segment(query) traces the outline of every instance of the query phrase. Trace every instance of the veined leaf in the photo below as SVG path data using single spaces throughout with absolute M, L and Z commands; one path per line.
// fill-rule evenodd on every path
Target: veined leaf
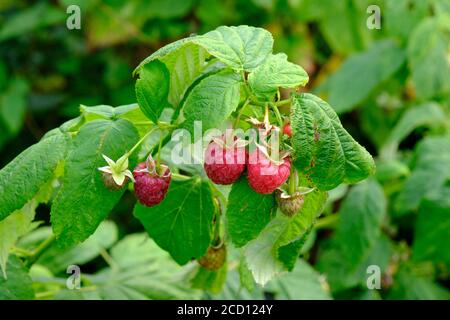
M 263 99 L 269 100 L 273 98 L 279 87 L 286 88 L 294 88 L 299 86 L 303 86 L 308 82 L 309 78 L 305 70 L 301 67 L 291 62 L 287 61 L 287 56 L 282 53 L 269 56 L 264 63 L 257 67 L 248 77 L 248 82 L 254 94 Z
M 450 92 L 450 65 L 448 59 L 448 49 L 450 42 L 448 35 L 450 31 L 450 23 L 447 15 L 444 15 L 435 17 L 424 19 L 414 30 L 408 43 L 408 60 L 411 68 L 413 81 L 418 98 L 425 99 L 437 96 L 444 96 Z
M 183 114 L 185 120 L 181 126 L 187 129 L 193 134 L 194 122 L 200 120 L 203 132 L 211 128 L 217 128 L 225 121 L 238 106 L 240 95 L 240 91 L 241 79 L 239 75 L 229 70 L 225 70 L 207 77 L 200 81 L 192 90 L 184 103 Z
M 157 60 L 155 60 L 143 66 L 139 71 L 139 78 L 136 82 L 136 95 L 138 103 L 143 113 L 156 124 L 163 110 L 168 104 L 167 98 L 168 100 L 170 81 L 170 74 L 165 64 Z
M 381 225 L 386 215 L 387 205 L 385 196 L 381 187 L 375 180 L 368 180 L 352 188 L 342 204 L 339 212 L 340 216 L 340 220 L 336 233 L 336 237 L 341 249 L 341 252 L 344 256 L 351 264 L 356 266 L 364 259 L 379 237 L 381 230 Z
M 380 267 L 380 271 L 383 273 L 387 272 L 392 255 L 394 251 L 388 237 L 381 234 L 372 247 L 367 253 L 365 258 L 359 264 L 355 265 L 353 261 L 347 260 L 339 246 L 338 239 L 334 238 L 331 241 L 330 248 L 322 249 L 316 266 L 319 271 L 325 274 L 333 292 L 338 292 L 344 289 L 360 286 L 367 287 L 368 267 L 372 265 L 376 265 Z
M 68 250 L 60 248 L 54 244 L 48 249 L 44 253 L 37 262 L 38 264 L 46 267 L 51 273 L 56 274 L 66 270 L 69 265 L 81 265 L 86 263 L 99 256 L 102 250 L 107 250 L 118 240 L 118 230 L 116 225 L 112 222 L 106 220 L 101 223 L 95 232 L 84 242 Z M 29 250 L 35 250 L 35 248 L 52 234 L 51 227 L 40 227 L 40 228 L 22 238 L 19 243 L 22 246 Z
M 35 228 L 40 223 L 33 223 L 36 207 L 37 209 L 38 201 L 32 200 L 21 209 L 16 211 L 0 222 L 0 269 L 3 273 L 3 277 L 7 279 L 7 272 L 6 267 L 11 248 L 12 248 L 19 238 Z
M 413 259 L 416 261 L 423 261 L 430 260 L 438 264 L 445 264 L 448 270 L 450 270 L 450 252 L 445 244 L 450 243 L 450 187 L 435 190 L 421 202 L 419 209 L 419 214 L 416 222 L 413 247 Z
M 60 247 L 68 247 L 83 241 L 91 235 L 105 218 L 122 196 L 124 190 L 112 192 L 105 187 L 102 180 L 101 173 L 98 168 L 104 166 L 105 162 L 102 155 L 106 155 L 111 159 L 116 160 L 132 148 L 139 138 L 138 133 L 131 123 L 123 119 L 115 121 L 105 120 L 95 120 L 84 125 L 74 140 L 72 149 L 65 164 L 65 173 L 62 181 L 62 185 L 53 203 L 51 211 L 51 220 L 53 229 Z M 132 156 L 130 165 L 132 168 L 135 160 Z
M 227 268 L 228 264 L 226 263 L 218 270 L 208 270 L 200 266 L 191 280 L 191 284 L 192 288 L 204 290 L 213 294 L 218 294 L 222 291 L 225 281 L 227 277 Z
M 406 267 L 401 267 L 399 271 L 396 274 L 393 286 L 389 293 L 388 298 L 395 300 L 450 300 L 450 291 L 444 287 L 432 281 L 432 279 L 415 274 Z
M 93 275 L 84 275 L 96 288 L 92 291 L 72 290 L 61 290 L 54 299 L 73 299 L 136 300 L 159 299 L 199 299 L 199 292 L 189 288 L 187 282 L 183 277 L 185 272 L 170 257 L 168 253 L 162 250 L 144 233 L 140 233 L 127 236 L 116 244 L 110 251 L 111 258 L 115 263 L 115 268 L 107 268 Z
M 3 122 L 8 132 L 13 136 L 17 134 L 20 130 L 23 124 L 26 110 L 27 106 L 27 95 L 29 90 L 29 86 L 27 82 L 20 78 L 14 78 L 9 82 L 8 87 L 4 93 L 0 97 L 0 122 Z
M 141 221 L 148 233 L 162 249 L 168 251 L 177 263 L 181 265 L 185 264 L 192 259 L 200 257 L 204 255 L 209 245 L 211 238 L 211 231 L 214 208 L 211 192 L 208 184 L 203 182 L 199 179 L 191 179 L 187 181 L 172 181 L 165 199 L 158 206 L 150 207 L 146 207 L 140 204 L 137 204 L 134 211 L 135 216 Z
M 307 234 L 315 222 L 316 218 L 321 214 L 326 200 L 326 192 L 316 190 L 306 195 L 304 205 L 300 211 L 292 218 L 289 218 L 280 213 L 273 219 L 269 223 L 260 233 L 256 239 L 250 241 L 245 248 L 245 257 L 249 268 L 252 272 L 254 278 L 257 283 L 263 285 L 276 275 L 290 268 L 290 264 L 286 262 L 291 259 L 291 255 L 298 258 L 300 246 L 294 246 L 296 250 L 289 250 L 289 256 L 286 255 L 285 247 L 294 244 Z
M 391 252 L 389 239 L 381 234 L 381 225 L 386 215 L 387 205 L 384 193 L 380 185 L 374 180 L 368 180 L 352 188 L 342 204 L 339 213 L 340 217 L 335 235 L 331 240 L 329 247 L 322 252 L 318 262 L 318 269 L 326 274 L 333 291 L 335 291 L 365 283 L 367 276 L 367 266 L 374 264 L 378 265 L 384 271 L 389 263 Z
M 206 66 L 206 62 L 205 61 L 209 56 L 205 49 L 191 42 L 192 37 L 176 41 L 160 49 L 141 62 L 134 72 L 135 73 L 139 73 L 141 69 L 143 69 L 145 65 L 155 60 L 159 60 L 165 64 L 170 74 L 170 87 L 168 100 L 174 107 L 178 107 L 186 92 L 189 87 L 202 73 Z
M 275 203 L 273 195 L 264 195 L 257 193 L 249 187 L 247 179 L 243 178 L 234 183 L 228 198 L 228 206 L 226 212 L 227 229 L 232 241 L 237 247 L 241 247 L 251 240 L 257 237 L 260 232 L 269 222 L 274 211 Z
M 28 274 L 28 272 L 19 258 L 15 256 L 10 256 L 7 266 L 8 272 L 8 278 L 6 279 L 0 276 L 0 300 L 29 300 L 34 299 L 35 295 L 32 286 L 32 282 Z
M 141 136 L 145 135 L 152 126 L 147 116 L 146 117 L 137 103 L 136 103 L 114 107 L 106 105 L 91 106 L 87 106 L 81 105 L 80 110 L 82 115 L 82 119 L 88 122 L 99 119 L 113 120 L 122 119 L 128 120 L 130 122 L 137 128 L 140 135 Z M 63 125 L 65 127 L 71 127 L 71 123 L 70 122 Z M 75 127 L 79 126 L 76 120 L 75 122 Z
M 328 99 L 330 103 L 338 113 L 346 112 L 351 110 L 366 99 L 376 88 L 396 72 L 402 65 L 405 61 L 406 54 L 403 49 L 399 47 L 392 41 L 382 41 L 375 44 L 366 52 L 356 54 L 347 59 L 337 71 L 332 75 L 324 86 L 328 93 Z
M 302 259 L 297 259 L 297 264 L 293 271 L 282 276 L 269 284 L 266 290 L 273 293 L 277 300 L 331 300 L 330 290 L 326 281 L 312 266 Z
M 419 143 L 415 151 L 415 165 L 410 176 L 406 180 L 404 186 L 396 199 L 395 206 L 397 216 L 405 214 L 418 208 L 421 200 L 432 192 L 441 188 L 450 177 L 450 136 L 427 137 Z
M 295 152 L 295 164 L 297 168 L 306 172 L 317 187 L 323 190 L 331 190 L 343 182 L 354 183 L 361 181 L 375 172 L 375 165 L 373 159 L 366 149 L 357 143 L 343 127 L 338 117 L 334 111 L 326 102 L 311 94 L 293 94 L 291 97 L 292 101 L 291 122 L 293 134 L 292 142 Z
M 178 106 L 182 100 L 188 88 L 202 73 L 208 65 L 205 61 L 211 55 L 215 57 L 221 62 L 237 71 L 251 71 L 263 62 L 272 53 L 273 39 L 270 33 L 264 29 L 247 26 L 236 26 L 229 27 L 223 26 L 212 31 L 200 36 L 194 36 L 179 40 L 160 49 L 141 62 L 133 73 L 139 73 L 145 65 L 155 60 L 160 60 L 165 64 L 170 74 L 170 83 L 169 102 L 174 106 Z
M 203 47 L 212 55 L 216 57 L 221 61 L 232 68 L 237 71 L 251 71 L 261 64 L 269 55 L 272 51 L 273 43 L 272 35 L 267 31 L 261 28 L 257 28 L 244 25 L 239 26 L 222 26 L 201 36 L 193 37 L 191 41 Z
M 405 138 L 415 129 L 421 126 L 436 127 L 443 126 L 441 127 L 450 126 L 450 122 L 444 112 L 437 103 L 430 102 L 425 104 L 414 107 L 406 110 L 391 132 L 381 151 L 384 156 L 391 159 L 395 154 L 401 141 Z
M 20 209 L 29 201 L 33 198 L 43 185 L 53 177 L 56 167 L 65 156 L 68 142 L 68 137 L 60 132 L 43 139 L 38 143 L 30 147 L 24 151 L 0 171 L 0 221 L 16 210 Z

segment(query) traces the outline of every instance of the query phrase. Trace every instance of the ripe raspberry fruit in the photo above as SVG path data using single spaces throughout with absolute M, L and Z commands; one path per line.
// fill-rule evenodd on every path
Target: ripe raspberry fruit
M 217 270 L 221 268 L 225 262 L 226 258 L 226 248 L 224 244 L 222 244 L 217 247 L 210 246 L 207 251 L 205 255 L 197 260 L 200 265 L 204 268 L 210 270 Z
M 171 181 L 171 173 L 169 168 L 161 164 L 159 170 L 156 170 L 156 166 L 151 158 L 146 162 L 141 163 L 134 169 L 133 174 L 135 181 L 134 187 L 136 196 L 141 204 L 151 207 L 162 202 L 165 197 Z
M 204 168 L 206 173 L 210 180 L 217 184 L 226 185 L 234 183 L 240 176 L 245 169 L 246 163 L 247 153 L 245 149 L 245 141 L 237 139 L 236 137 L 227 139 L 227 142 L 223 136 L 222 137 L 213 139 L 209 144 L 205 152 L 205 159 Z
M 276 200 L 279 207 L 283 214 L 284 214 L 289 217 L 292 217 L 298 213 L 303 206 L 304 202 L 304 195 L 299 192 L 295 192 L 294 194 L 290 195 L 285 192 L 280 190 L 276 190 Z
M 257 192 L 263 194 L 269 194 L 273 192 L 284 183 L 285 183 L 290 174 L 291 163 L 291 159 L 288 157 L 281 160 L 281 163 L 276 163 L 270 159 L 262 152 L 257 148 L 249 157 L 249 162 L 247 167 L 248 173 L 248 181 L 250 186 Z
M 286 123 L 283 127 L 283 134 L 288 135 L 286 136 L 292 137 L 292 131 L 290 123 Z

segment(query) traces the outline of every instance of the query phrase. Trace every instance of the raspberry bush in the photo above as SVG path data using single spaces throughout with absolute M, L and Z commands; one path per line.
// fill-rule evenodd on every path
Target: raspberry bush
M 206 288 L 221 285 L 227 266 L 226 255 L 230 247 L 239 249 L 241 256 L 240 270 L 244 284 L 250 280 L 263 285 L 281 273 L 292 270 L 311 229 L 322 212 L 329 191 L 343 183 L 352 184 L 362 181 L 374 173 L 375 165 L 371 156 L 345 129 L 334 110 L 327 102 L 312 94 L 303 92 L 302 88 L 308 81 L 308 75 L 302 67 L 290 62 L 284 53 L 272 53 L 273 37 L 267 30 L 248 26 L 228 27 L 223 26 L 205 34 L 192 36 L 164 46 L 144 60 L 135 70 L 137 103 L 115 107 L 103 105 L 91 107 L 82 106 L 80 116 L 47 133 L 41 141 L 27 149 L 0 171 L 0 220 L 5 220 L 17 211 L 41 203 L 51 203 L 51 228 L 47 243 L 54 241 L 62 249 L 90 241 L 90 236 L 105 227 L 105 219 L 126 192 L 134 192 L 138 200 L 132 215 L 140 221 L 150 237 L 180 265 L 195 264 L 194 286 Z M 195 159 L 190 163 L 174 161 L 173 154 L 181 150 L 192 150 L 199 147 L 204 159 Z M 10 268 L 20 268 L 21 261 L 15 256 L 2 260 L 1 269 L 7 275 Z M 368 188 L 367 201 L 376 202 L 377 186 L 366 182 L 361 188 Z M 189 133 L 181 148 L 174 142 L 177 132 Z M 238 133 L 251 129 L 268 139 L 261 140 Z M 204 135 L 216 129 L 216 134 L 196 137 L 198 122 Z M 279 137 L 275 148 L 266 141 Z M 139 246 L 137 240 L 129 239 L 129 245 Z M 25 221 L 31 229 L 33 216 Z M 287 92 L 287 99 L 280 98 Z M 28 266 L 33 262 L 24 260 Z

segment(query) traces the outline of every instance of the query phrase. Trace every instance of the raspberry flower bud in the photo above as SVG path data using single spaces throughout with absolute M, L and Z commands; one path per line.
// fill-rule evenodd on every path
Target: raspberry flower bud
M 108 165 L 97 169 L 102 172 L 102 177 L 104 184 L 108 189 L 113 190 L 119 190 L 123 188 L 130 180 L 134 182 L 133 176 L 131 172 L 128 168 L 129 163 L 128 158 L 128 153 L 117 160 L 116 162 L 111 159 L 105 155 L 102 155 Z

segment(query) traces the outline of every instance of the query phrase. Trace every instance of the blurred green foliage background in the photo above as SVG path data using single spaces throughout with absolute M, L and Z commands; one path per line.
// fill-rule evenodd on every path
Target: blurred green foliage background
M 281 287 L 298 280 L 297 288 L 280 289 L 277 283 L 265 291 L 283 292 L 277 298 L 342 298 L 449 299 L 450 241 L 450 2 L 445 0 L 147 0 L 122 1 L 118 0 L 71 0 L 37 1 L 3 0 L 0 4 L 0 168 L 29 146 L 38 141 L 44 133 L 79 114 L 79 105 L 109 104 L 113 106 L 135 102 L 133 70 L 142 59 L 166 44 L 194 33 L 203 33 L 222 25 L 248 24 L 269 29 L 275 40 L 275 52 L 286 52 L 290 60 L 303 66 L 311 78 L 306 90 L 323 96 L 338 112 L 346 129 L 377 158 L 376 184 L 382 187 L 383 195 L 373 198 L 374 188 L 361 188 L 349 193 L 346 185 L 333 191 L 324 218 L 319 222 L 303 252 L 304 259 Z M 119 225 L 119 237 L 142 229 L 130 214 L 134 199 L 129 199 L 111 216 Z M 383 289 L 376 292 L 365 288 L 367 258 L 382 267 Z M 81 30 L 68 30 L 66 8 L 74 3 L 81 8 Z M 366 9 L 374 3 L 381 8 L 381 29 L 369 29 L 365 23 L 371 15 Z M 221 297 L 262 298 L 262 293 L 240 294 L 234 282 L 227 283 Z M 385 201 L 388 209 L 386 216 L 371 220 L 370 201 Z M 45 207 L 39 209 L 39 219 L 49 220 Z M 95 261 L 89 265 L 93 273 L 103 265 Z M 152 298 L 174 297 L 155 293 Z M 352 261 L 353 252 L 362 249 L 361 253 Z M 326 290 L 327 294 L 314 294 L 318 290 Z M 318 272 L 327 277 L 320 282 Z M 169 281 L 165 274 L 160 281 Z

